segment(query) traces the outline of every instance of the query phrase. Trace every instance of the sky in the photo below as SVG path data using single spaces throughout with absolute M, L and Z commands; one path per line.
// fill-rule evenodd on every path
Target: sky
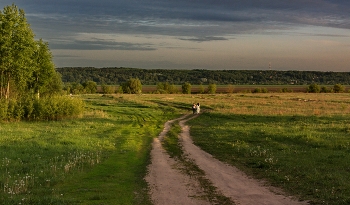
M 13 3 L 25 11 L 27 19 L 37 39 L 41 38 L 49 44 L 56 67 L 128 67 L 150 69 L 197 69 L 220 70 L 293 70 L 316 71 L 350 72 L 350 0 L 344 0 L 16 0 L 1 0 L 0 5 L 1 12 L 4 7 Z

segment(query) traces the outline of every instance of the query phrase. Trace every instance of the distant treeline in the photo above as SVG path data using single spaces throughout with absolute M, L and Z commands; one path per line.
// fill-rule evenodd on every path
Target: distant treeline
M 88 67 L 66 67 L 62 68 L 55 68 L 62 76 L 62 81 L 66 83 L 83 83 L 89 81 L 93 81 L 100 85 L 119 85 L 126 82 L 132 78 L 138 78 L 143 85 L 155 85 L 160 82 L 168 82 L 172 84 L 183 84 L 184 82 L 188 82 L 194 85 L 197 84 L 208 84 L 212 83 L 219 84 L 246 85 L 307 85 L 311 84 L 330 85 L 339 84 L 346 85 L 350 85 L 350 72 L 332 72 L 310 71 L 288 71 L 266 70 L 201 70 L 197 69 L 191 70 L 179 70 L 157 69 L 145 69 L 117 67 L 100 68 Z

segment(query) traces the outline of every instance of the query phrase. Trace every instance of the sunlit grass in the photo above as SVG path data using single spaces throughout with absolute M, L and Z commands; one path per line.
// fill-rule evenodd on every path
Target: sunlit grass
M 146 173 L 146 168 L 149 161 L 149 154 L 153 138 L 157 136 L 166 120 L 176 116 L 176 111 L 169 112 L 165 109 L 159 108 L 152 103 L 146 106 L 132 99 L 128 100 L 118 96 L 109 96 L 101 97 L 97 95 L 85 96 L 87 105 L 85 117 L 80 119 L 48 122 L 29 122 L 1 123 L 0 128 L 0 198 L 1 204 L 144 204 L 151 204 L 147 191 L 147 184 L 143 179 Z
M 350 198 L 348 181 L 350 180 L 349 170 L 350 164 L 349 146 L 350 142 L 349 110 L 348 95 L 344 94 L 338 95 L 329 95 L 325 94 L 315 95 L 299 95 L 288 94 L 279 96 L 277 100 L 258 94 L 260 95 L 234 96 L 235 100 L 230 102 L 226 101 L 228 97 L 222 96 L 224 106 L 213 106 L 213 99 L 209 105 L 212 110 L 189 122 L 191 126 L 191 133 L 196 144 L 219 159 L 239 167 L 250 175 L 267 180 L 271 184 L 283 188 L 286 192 L 320 204 L 350 204 Z
M 0 124 L 0 197 L 1 204 L 151 204 L 147 194 L 147 184 L 143 179 L 147 170 L 152 139 L 158 136 L 166 121 L 177 117 L 181 113 L 191 113 L 191 104 L 200 102 L 202 115 L 191 121 L 191 134 L 198 145 L 221 160 L 231 163 L 257 178 L 263 178 L 288 192 L 322 204 L 350 204 L 349 170 L 350 128 L 349 123 L 350 103 L 350 94 L 311 94 L 303 93 L 239 94 L 191 95 L 158 95 L 154 94 L 138 95 L 111 95 L 107 96 L 93 95 L 83 96 L 87 104 L 85 115 L 82 119 L 45 122 L 20 122 Z

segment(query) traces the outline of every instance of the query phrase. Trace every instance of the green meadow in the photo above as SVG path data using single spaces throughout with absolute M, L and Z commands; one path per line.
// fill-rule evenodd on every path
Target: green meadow
M 0 123 L 0 204 L 152 204 L 149 197 L 147 184 L 143 179 L 147 172 L 147 166 L 150 162 L 151 141 L 161 132 L 166 121 L 191 112 L 190 108 L 193 103 L 201 103 L 202 115 L 188 122 L 194 142 L 203 149 L 223 161 L 236 166 L 254 178 L 261 179 L 268 185 L 273 185 L 280 188 L 287 193 L 309 201 L 313 204 L 350 204 L 350 124 L 350 95 L 345 93 L 329 94 L 287 93 L 241 94 L 165 95 L 148 94 L 142 95 L 82 95 L 86 105 L 84 118 L 54 121 Z M 167 147 L 180 157 L 181 151 L 175 137 L 180 130 L 174 125 Z M 206 194 L 216 201 L 224 196 Z M 214 190 L 209 181 L 202 185 Z M 189 164 L 191 169 L 198 169 Z M 203 174 L 197 170 L 198 175 Z
M 113 97 L 83 96 L 86 102 L 86 113 L 84 118 L 71 120 L 32 122 L 0 123 L 0 204 L 101 204 L 151 204 L 147 192 L 147 184 L 143 179 L 146 174 L 146 167 L 149 163 L 149 154 L 153 138 L 157 136 L 163 128 L 163 124 L 168 120 L 178 116 L 173 108 L 162 106 L 152 103 L 139 104 L 131 100 L 124 99 L 123 96 Z

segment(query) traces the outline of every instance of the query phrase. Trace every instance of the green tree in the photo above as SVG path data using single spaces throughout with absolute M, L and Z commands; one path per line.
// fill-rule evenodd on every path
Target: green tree
M 142 86 L 141 81 L 137 78 L 131 78 L 130 80 L 122 84 L 122 87 L 123 93 L 134 94 L 138 94 L 142 93 Z
M 22 9 L 18 9 L 16 5 L 12 4 L 11 6 L 6 6 L 2 12 L 0 12 L 0 57 L 0 98 L 5 97 L 7 100 L 10 96 L 10 92 L 14 86 L 16 90 L 23 92 L 26 88 L 27 82 L 32 79 L 33 65 L 33 61 L 32 57 L 35 50 L 35 44 L 34 35 L 25 17 L 25 13 Z
M 202 82 L 199 86 L 199 93 L 202 94 L 206 91 L 205 90 L 203 85 Z
M 307 90 L 309 93 L 319 93 L 320 91 L 320 86 L 314 83 L 310 85 L 309 86 Z
M 84 86 L 79 83 L 72 83 L 71 88 L 71 93 L 74 94 L 80 94 L 84 92 Z
M 345 87 L 343 85 L 339 84 L 335 84 L 333 88 L 333 89 L 335 93 L 340 93 L 345 91 Z
M 105 94 L 111 94 L 115 92 L 115 87 L 113 86 L 109 86 L 104 84 L 100 87 L 102 87 L 102 92 Z
M 182 85 L 182 93 L 185 94 L 191 94 L 191 87 L 192 87 L 190 83 L 186 82 Z
M 86 93 L 96 93 L 97 89 L 97 83 L 92 81 L 88 81 L 84 83 L 83 82 L 83 86 L 84 88 Z
M 178 92 L 178 91 L 175 85 L 174 84 L 170 84 L 167 82 L 163 83 L 159 82 L 161 83 L 157 83 L 157 93 L 164 93 L 173 94 Z
M 215 94 L 216 92 L 216 88 L 217 90 L 216 85 L 217 84 L 211 83 L 208 85 L 207 93 L 211 94 Z
M 52 59 L 52 55 L 49 49 L 48 44 L 41 39 L 37 42 L 36 49 L 33 56 L 34 61 L 33 72 L 32 76 L 33 76 L 32 82 L 30 82 L 30 87 L 33 88 L 35 93 L 37 93 L 37 97 L 39 98 L 41 93 L 47 92 L 48 93 L 54 93 L 59 92 L 62 88 L 62 84 L 60 74 L 56 73 L 54 65 Z

